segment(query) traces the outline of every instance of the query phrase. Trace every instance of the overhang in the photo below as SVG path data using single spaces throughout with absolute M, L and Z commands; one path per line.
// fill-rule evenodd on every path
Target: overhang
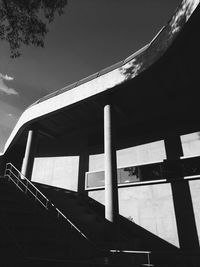
M 18 141 L 19 137 L 24 134 L 29 126 L 34 123 L 45 133 L 58 138 L 65 133 L 92 127 L 98 130 L 101 126 L 103 121 L 103 107 L 108 101 L 112 103 L 116 113 L 118 136 L 121 140 L 130 136 L 138 138 L 138 136 L 161 135 L 166 131 L 188 131 L 198 126 L 198 85 L 200 81 L 198 70 L 198 66 L 200 59 L 200 53 L 199 48 L 200 42 L 198 36 L 200 22 L 199 5 L 199 1 L 195 0 L 184 0 L 179 7 L 170 21 L 149 44 L 128 58 L 107 69 L 93 75 L 85 79 L 51 94 L 39 100 L 31 106 L 23 113 L 10 136 L 5 146 L 4 153 Z

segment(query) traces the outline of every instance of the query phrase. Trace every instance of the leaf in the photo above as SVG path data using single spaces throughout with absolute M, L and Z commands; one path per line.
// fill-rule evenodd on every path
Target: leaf
M 32 45 L 36 47 L 44 47 L 44 39 L 48 31 L 47 24 L 51 23 L 55 19 L 55 14 L 62 15 L 67 4 L 67 0 L 0 0 L 0 39 L 8 42 L 10 47 L 10 54 L 11 58 L 15 58 L 21 56 L 20 49 L 22 44 L 27 45 Z

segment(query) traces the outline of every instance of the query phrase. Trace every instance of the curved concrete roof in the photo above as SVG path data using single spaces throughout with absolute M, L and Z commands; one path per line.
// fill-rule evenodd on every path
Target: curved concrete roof
M 24 111 L 12 132 L 6 143 L 3 154 L 5 154 L 9 147 L 26 127 L 26 125 L 37 119 L 37 120 L 47 115 L 86 99 L 90 97 L 107 91 L 134 78 L 143 72 L 156 62 L 166 52 L 194 11 L 199 3 L 200 0 L 183 0 L 173 16 L 166 26 L 161 29 L 161 30 L 151 42 L 129 57 L 112 66 L 90 76 L 86 78 L 54 92 L 42 98 L 37 101 Z

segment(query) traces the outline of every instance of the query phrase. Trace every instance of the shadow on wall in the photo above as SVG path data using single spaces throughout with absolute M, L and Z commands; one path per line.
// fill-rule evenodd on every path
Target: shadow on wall
M 138 244 L 136 244 L 138 250 L 142 250 L 147 251 L 145 250 L 152 251 L 178 251 L 179 249 L 175 246 L 171 244 L 157 236 L 148 231 L 142 227 L 133 222 L 126 218 L 120 215 L 119 217 L 120 221 L 120 230 L 124 235 L 129 237 L 131 239 L 139 240 Z M 105 211 L 104 205 L 91 198 L 90 197 L 88 203 L 90 203 L 90 206 L 97 212 L 103 216 Z
M 174 209 L 173 200 L 171 189 L 169 184 L 160 184 L 156 185 L 152 185 L 118 188 L 119 196 L 119 211 L 121 215 L 127 218 L 135 224 L 158 238 L 174 246 L 179 247 L 179 243 L 176 222 Z M 99 202 L 104 204 L 104 190 L 97 191 L 89 192 L 89 196 Z

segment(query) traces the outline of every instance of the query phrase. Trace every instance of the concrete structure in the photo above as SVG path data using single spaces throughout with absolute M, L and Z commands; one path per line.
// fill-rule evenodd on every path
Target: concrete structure
M 27 109 L 22 115 L 7 142 L 1 160 L 2 171 L 6 162 L 11 162 L 29 178 L 36 182 L 48 184 L 84 193 L 105 204 L 105 217 L 112 222 L 117 222 L 118 210 L 122 214 L 166 241 L 178 247 L 183 251 L 199 253 L 200 221 L 199 203 L 200 183 L 198 164 L 200 163 L 200 158 L 183 159 L 184 151 L 181 136 L 200 131 L 199 122 L 199 72 L 200 50 L 199 31 L 200 19 L 199 0 L 184 0 L 180 5 L 169 22 L 150 43 L 134 54 L 120 62 L 108 68 L 42 98 Z
M 114 142 L 114 133 L 113 112 L 112 107 L 110 104 L 106 104 L 104 108 L 104 149 L 105 157 L 104 155 L 105 161 L 105 208 L 106 206 L 105 213 L 105 218 L 112 222 L 116 222 L 117 221 L 118 209 L 118 194 L 117 175 L 116 154 L 116 150 Z
M 25 153 L 22 165 L 21 172 L 24 176 L 30 179 L 31 179 L 33 166 L 35 153 L 37 144 L 37 130 L 29 130 L 28 133 L 27 141 L 25 151 Z

